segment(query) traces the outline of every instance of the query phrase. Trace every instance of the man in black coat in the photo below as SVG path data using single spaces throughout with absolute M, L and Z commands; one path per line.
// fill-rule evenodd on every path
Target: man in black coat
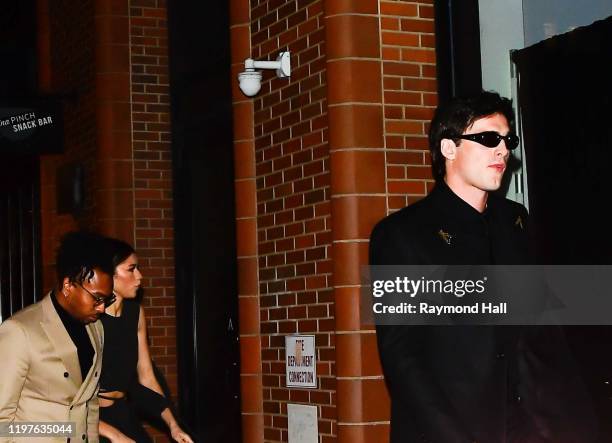
M 571 364 L 569 358 L 556 356 L 555 364 L 564 365 L 563 375 L 545 374 L 549 379 L 548 389 L 539 390 L 539 378 L 546 367 L 526 345 L 524 330 L 517 327 L 464 325 L 460 326 L 377 326 L 379 351 L 391 399 L 391 443 L 430 442 L 434 443 L 579 442 L 588 441 L 563 428 L 567 408 L 557 405 L 569 401 L 582 403 L 581 394 L 569 393 L 565 399 L 555 396 L 574 380 L 566 370 Z M 513 132 L 514 117 L 511 101 L 491 92 L 483 92 L 477 96 L 467 99 L 455 99 L 436 110 L 429 135 L 432 164 L 436 185 L 427 197 L 383 219 L 373 230 L 370 241 L 370 265 L 508 265 L 529 263 L 527 228 L 527 212 L 522 205 L 493 194 L 501 185 L 511 149 L 519 144 Z M 531 331 L 541 343 L 543 334 L 551 334 L 550 330 Z M 541 374 L 530 373 L 529 367 L 537 367 Z

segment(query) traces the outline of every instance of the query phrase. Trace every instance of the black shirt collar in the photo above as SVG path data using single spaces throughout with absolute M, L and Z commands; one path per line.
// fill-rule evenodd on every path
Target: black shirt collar
M 495 209 L 495 199 L 489 194 L 485 211 L 481 213 L 452 191 L 448 185 L 443 181 L 438 181 L 430 194 L 436 207 L 443 215 L 443 219 L 448 221 L 454 225 L 454 229 L 458 229 L 465 232 L 486 232 L 488 220 Z
M 71 316 L 59 303 L 57 299 L 57 291 L 54 289 L 51 294 L 51 298 L 54 306 L 62 322 L 67 329 L 70 326 L 78 326 L 80 325 L 84 327 L 84 324 L 79 321 Z

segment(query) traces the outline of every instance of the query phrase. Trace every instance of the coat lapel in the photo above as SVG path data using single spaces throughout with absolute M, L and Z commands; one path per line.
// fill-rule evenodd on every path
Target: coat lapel
M 79 361 L 76 347 L 65 328 L 54 306 L 53 306 L 50 293 L 42 300 L 43 318 L 41 325 L 49 339 L 55 350 L 56 355 L 60 357 L 72 381 L 77 389 L 82 385 L 82 379 Z
M 94 355 L 92 363 L 84 382 L 83 382 L 74 398 L 73 403 L 78 402 L 83 395 L 90 397 L 91 393 L 86 392 L 88 388 L 92 383 L 92 378 L 97 379 L 99 375 L 100 370 L 99 359 L 101 358 L 102 342 L 102 336 L 96 325 L 98 322 L 93 323 L 86 324 L 86 329 L 94 350 Z M 95 386 L 97 380 L 93 383 Z

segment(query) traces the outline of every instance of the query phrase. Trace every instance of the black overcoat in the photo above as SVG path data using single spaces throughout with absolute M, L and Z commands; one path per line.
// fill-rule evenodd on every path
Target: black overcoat
M 574 377 L 569 356 L 558 338 L 557 329 L 543 328 L 525 334 L 525 328 L 506 326 L 377 326 L 378 345 L 386 381 L 391 398 L 391 443 L 425 442 L 446 443 L 479 442 L 483 443 L 530 442 L 552 441 L 556 442 L 589 441 L 585 433 L 578 439 L 573 431 L 566 429 L 567 401 L 582 405 L 586 401 L 580 388 L 570 394 L 567 383 L 580 384 Z M 481 214 L 451 191 L 445 183 L 439 183 L 426 198 L 385 218 L 375 226 L 370 239 L 370 265 L 484 264 L 527 264 L 530 260 L 527 230 L 527 212 L 522 205 L 494 195 L 489 195 L 486 210 Z M 547 366 L 536 352 L 538 347 L 553 357 Z M 547 342 L 546 346 L 527 347 L 536 335 L 535 343 Z M 550 366 L 562 369 L 551 374 Z M 547 377 L 546 382 L 537 377 Z

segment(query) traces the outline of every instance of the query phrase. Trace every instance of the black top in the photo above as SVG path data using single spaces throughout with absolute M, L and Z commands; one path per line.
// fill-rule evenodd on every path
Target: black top
M 54 306 L 68 334 L 77 348 L 78 359 L 81 371 L 82 379 L 84 381 L 93 363 L 94 351 L 91 341 L 87 332 L 85 324 L 75 319 L 66 311 L 60 305 L 57 300 L 55 291 L 52 291 L 51 298 Z
M 115 391 L 127 392 L 130 401 L 136 405 L 138 409 L 152 417 L 159 417 L 161 413 L 169 404 L 166 398 L 139 383 L 137 375 L 138 351 L 138 325 L 140 310 L 140 305 L 134 300 L 124 300 L 121 316 L 112 316 L 105 313 L 100 317 L 104 327 L 105 340 L 102 367 L 102 372 L 100 380 L 100 392 L 103 396 L 104 392 Z
M 130 300 L 124 300 L 122 314 L 115 317 L 105 313 L 100 316 L 104 329 L 104 337 L 105 335 L 102 369 L 100 384 L 100 391 L 117 391 L 126 392 L 136 377 L 136 368 L 138 360 L 138 338 L 137 334 L 140 309 L 138 303 Z

